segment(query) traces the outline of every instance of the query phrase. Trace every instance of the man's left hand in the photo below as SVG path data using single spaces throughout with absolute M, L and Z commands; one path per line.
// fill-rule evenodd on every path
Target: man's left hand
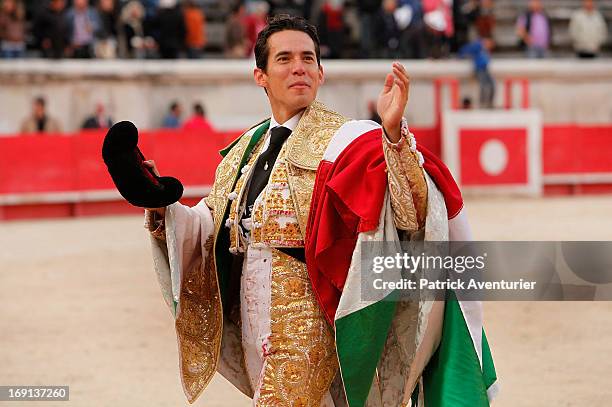
M 398 62 L 392 63 L 392 73 L 387 74 L 383 88 L 379 96 L 377 104 L 377 112 L 381 118 L 383 127 L 390 141 L 393 143 L 399 142 L 401 135 L 400 131 L 401 125 L 401 120 L 408 102 L 409 92 L 409 77 L 404 66 Z

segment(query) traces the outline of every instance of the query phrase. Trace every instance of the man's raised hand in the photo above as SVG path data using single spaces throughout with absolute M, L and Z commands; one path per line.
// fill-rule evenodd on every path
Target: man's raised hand
M 404 66 L 398 62 L 392 63 L 392 73 L 387 74 L 383 88 L 379 96 L 377 104 L 377 112 L 381 118 L 383 127 L 391 142 L 395 143 L 399 141 L 401 136 L 400 129 L 403 115 L 408 102 L 409 94 L 409 77 Z

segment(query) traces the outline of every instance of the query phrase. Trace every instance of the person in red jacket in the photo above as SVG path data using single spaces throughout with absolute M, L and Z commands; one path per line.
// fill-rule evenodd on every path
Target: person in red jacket
M 205 109 L 201 103 L 195 103 L 193 106 L 193 113 L 191 117 L 184 123 L 183 128 L 186 130 L 196 130 L 201 131 L 205 133 L 210 133 L 215 131 L 212 126 L 206 117 Z

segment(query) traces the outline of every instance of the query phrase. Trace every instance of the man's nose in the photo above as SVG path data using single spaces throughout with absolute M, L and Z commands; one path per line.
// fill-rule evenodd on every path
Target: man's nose
M 293 61 L 292 68 L 292 73 L 297 75 L 301 75 L 305 74 L 305 67 L 304 62 L 300 59 L 296 59 Z

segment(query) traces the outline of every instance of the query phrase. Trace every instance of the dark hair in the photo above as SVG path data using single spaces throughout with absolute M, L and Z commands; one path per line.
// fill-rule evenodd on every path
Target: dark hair
M 34 99 L 34 101 L 35 103 L 41 105 L 43 107 L 45 107 L 46 103 L 46 101 L 44 97 L 43 96 L 39 96 Z
M 300 31 L 308 34 L 314 43 L 317 62 L 320 66 L 320 43 L 316 27 L 309 23 L 304 18 L 284 14 L 280 14 L 271 18 L 266 26 L 258 35 L 254 50 L 257 68 L 266 71 L 269 52 L 268 40 L 271 35 L 278 32 L 287 30 Z
M 179 106 L 179 105 L 178 101 L 173 101 L 170 105 L 170 110 L 172 111 L 176 110 Z
M 197 103 L 193 105 L 193 109 L 194 113 L 200 116 L 205 116 L 205 110 L 202 104 L 198 103 Z

